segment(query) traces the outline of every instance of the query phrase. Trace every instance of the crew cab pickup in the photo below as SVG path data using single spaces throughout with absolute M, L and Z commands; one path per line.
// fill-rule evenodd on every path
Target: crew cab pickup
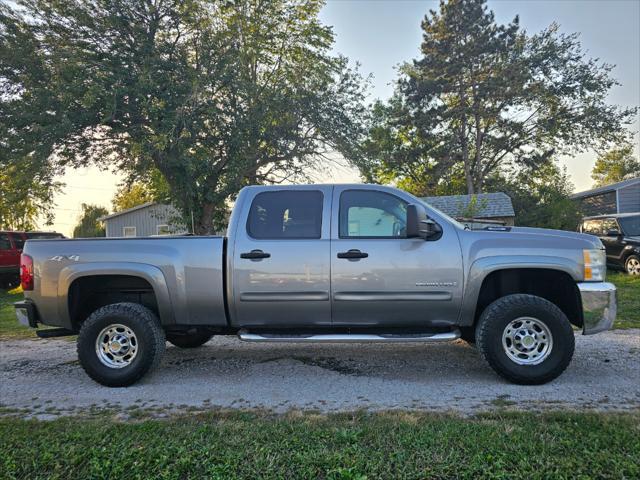
M 437 342 L 461 338 L 475 345 L 490 366 L 507 380 L 521 384 L 540 384 L 558 377 L 570 363 L 574 350 L 574 329 L 590 335 L 610 328 L 616 315 L 615 286 L 604 282 L 606 271 L 604 248 L 599 238 L 581 233 L 529 228 L 489 227 L 484 230 L 467 230 L 454 220 L 410 194 L 391 187 L 361 184 L 248 187 L 239 192 L 225 237 L 174 237 L 56 240 L 28 240 L 21 259 L 21 280 L 26 298 L 15 305 L 19 321 L 35 328 L 42 324 L 59 328 L 38 331 L 40 336 L 77 335 L 79 362 L 90 377 L 107 386 L 132 385 L 160 361 L 166 341 L 183 348 L 199 347 L 215 335 L 236 335 L 242 340 L 256 342 Z

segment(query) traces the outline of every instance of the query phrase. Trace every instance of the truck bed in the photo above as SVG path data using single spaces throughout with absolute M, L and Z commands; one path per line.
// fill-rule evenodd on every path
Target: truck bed
M 33 258 L 36 289 L 24 294 L 38 305 L 38 314 L 42 323 L 68 328 L 73 328 L 73 299 L 67 299 L 67 292 L 74 292 L 74 283 L 81 282 L 83 277 L 98 275 L 106 281 L 119 277 L 133 276 L 142 277 L 155 292 L 158 314 L 163 324 L 227 326 L 227 318 L 225 310 L 223 268 L 225 241 L 224 237 L 188 237 L 169 236 L 163 237 L 55 240 L 35 240 L 27 242 L 24 253 Z M 101 287 L 99 283 L 90 288 Z

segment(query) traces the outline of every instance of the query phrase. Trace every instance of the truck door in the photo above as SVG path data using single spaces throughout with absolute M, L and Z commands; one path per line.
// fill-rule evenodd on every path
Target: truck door
M 336 186 L 334 190 L 331 252 L 332 274 L 332 317 L 334 326 L 355 326 L 408 327 L 443 326 L 457 322 L 462 294 L 462 260 L 458 237 L 453 226 L 444 224 L 442 237 L 434 241 L 426 241 L 421 238 L 406 238 L 406 214 L 411 198 L 403 198 L 401 192 L 380 187 Z
M 238 214 L 247 222 L 239 221 L 235 226 L 232 265 L 231 277 L 233 301 L 232 322 L 237 326 L 270 327 L 289 327 L 331 325 L 330 282 L 330 244 L 331 186 L 291 186 L 275 190 L 249 189 Z

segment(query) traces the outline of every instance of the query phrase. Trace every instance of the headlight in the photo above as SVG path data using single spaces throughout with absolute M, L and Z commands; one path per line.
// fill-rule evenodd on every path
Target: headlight
M 606 274 L 606 255 L 604 249 L 583 249 L 584 271 L 584 281 L 604 281 Z

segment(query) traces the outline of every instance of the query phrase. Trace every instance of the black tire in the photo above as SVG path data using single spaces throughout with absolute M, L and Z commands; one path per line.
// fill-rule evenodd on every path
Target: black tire
M 213 336 L 213 334 L 206 332 L 195 332 L 197 333 L 183 334 L 175 334 L 167 333 L 166 338 L 170 343 L 177 347 L 186 349 L 199 347 L 203 345 L 210 340 Z
M 629 256 L 625 261 L 625 270 L 627 274 L 632 275 L 640 275 L 640 269 L 638 266 L 640 263 L 640 257 L 634 254 Z
M 156 315 L 149 309 L 139 304 L 133 303 L 117 303 L 102 307 L 91 314 L 81 326 L 77 342 L 77 352 L 81 366 L 92 379 L 101 384 L 110 387 L 122 387 L 131 385 L 140 379 L 159 364 L 165 349 L 165 337 L 164 332 Z M 130 363 L 125 366 L 118 368 L 108 366 L 101 360 L 97 351 L 96 344 L 98 337 L 104 329 L 115 324 L 120 324 L 131 330 L 135 336 L 136 353 Z
M 473 345 L 476 343 L 475 332 L 475 327 L 472 326 L 468 327 L 459 327 L 461 334 L 460 338 L 468 343 L 468 344 Z
M 516 294 L 503 297 L 495 301 L 486 308 L 479 319 L 476 331 L 476 340 L 477 346 L 482 355 L 492 368 L 500 375 L 511 382 L 524 385 L 534 385 L 546 383 L 558 377 L 568 366 L 574 353 L 575 343 L 573 330 L 565 314 L 554 304 L 540 297 L 524 294 Z M 543 323 L 551 334 L 552 344 L 549 354 L 538 364 L 522 365 L 511 359 L 503 346 L 503 333 L 508 325 L 513 321 L 522 317 L 531 317 L 537 321 Z

